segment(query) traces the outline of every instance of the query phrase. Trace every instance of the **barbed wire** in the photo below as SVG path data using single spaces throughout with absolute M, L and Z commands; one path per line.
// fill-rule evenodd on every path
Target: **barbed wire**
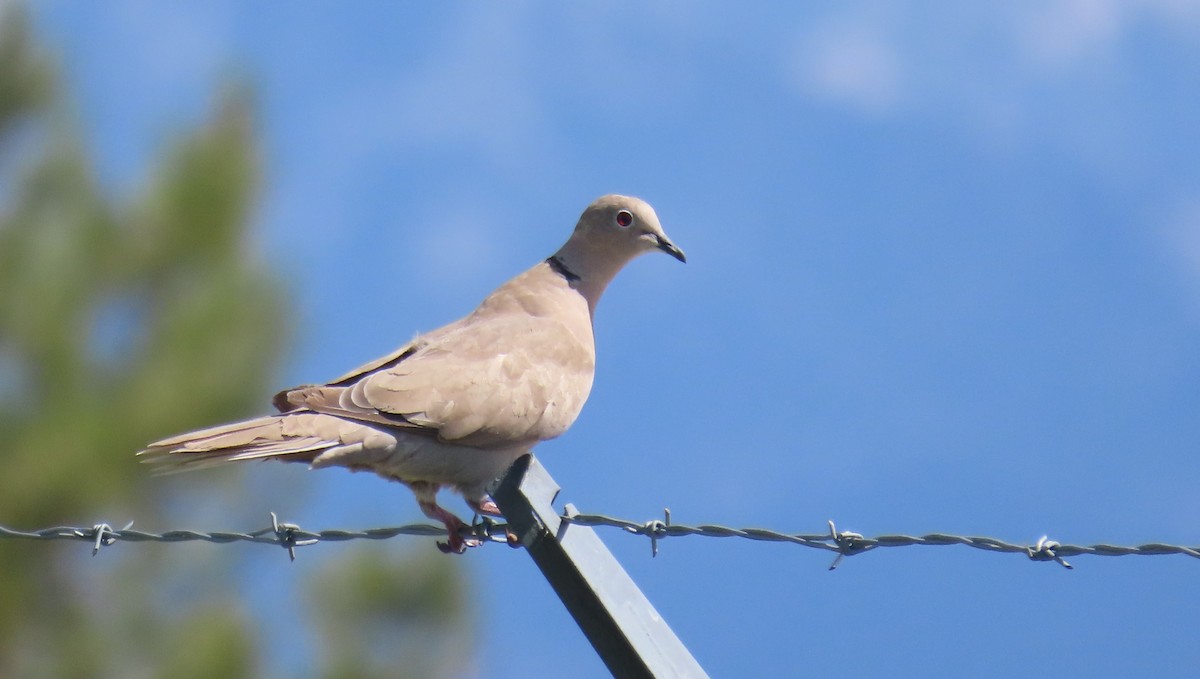
M 858 533 L 838 530 L 832 520 L 828 521 L 829 532 L 820 534 L 788 534 L 761 528 L 738 529 L 717 525 L 692 526 L 671 524 L 669 510 L 662 521 L 636 522 L 599 515 L 580 514 L 564 517 L 571 522 L 585 525 L 617 527 L 631 533 L 649 536 L 652 541 L 652 550 L 656 550 L 656 541 L 661 538 L 691 535 L 710 537 L 735 537 L 761 541 L 790 543 L 834 552 L 838 555 L 828 569 L 835 570 L 844 558 L 882 547 L 937 546 L 960 545 L 991 552 L 1020 553 L 1035 561 L 1053 561 L 1069 569 L 1073 568 L 1064 558 L 1081 555 L 1110 556 L 1156 556 L 1177 554 L 1200 558 L 1200 546 L 1193 547 L 1160 543 L 1150 543 L 1134 546 L 1121 546 L 1102 543 L 1088 546 L 1063 544 L 1043 536 L 1033 545 L 1012 543 L 990 537 L 934 533 L 917 536 L 897 534 L 866 537 Z
M 791 534 L 763 528 L 738 528 L 709 524 L 695 526 L 672 524 L 669 510 L 665 510 L 663 520 L 635 521 L 596 514 L 582 514 L 569 505 L 562 519 L 566 522 L 582 525 L 619 528 L 622 532 L 649 537 L 653 556 L 657 555 L 660 540 L 670 537 L 697 536 L 720 538 L 740 538 L 758 541 L 786 543 L 833 552 L 837 555 L 828 570 L 836 569 L 845 558 L 879 548 L 960 545 L 991 552 L 1023 554 L 1033 561 L 1053 561 L 1068 569 L 1073 568 L 1064 558 L 1082 555 L 1107 556 L 1148 556 L 1183 555 L 1200 559 L 1200 547 L 1153 543 L 1131 546 L 1100 544 L 1085 546 L 1062 544 L 1043 535 L 1035 544 L 1012 543 L 990 537 L 934 533 L 917 536 L 897 534 L 868 537 L 858 533 L 838 530 L 832 520 L 827 533 Z M 428 524 L 417 524 L 360 530 L 331 529 L 312 532 L 290 523 L 281 522 L 272 511 L 270 526 L 250 532 L 175 530 L 157 533 L 132 529 L 133 522 L 118 530 L 102 522 L 89 526 L 59 526 L 29 531 L 20 531 L 0 525 L 0 539 L 74 540 L 92 543 L 94 557 L 102 547 L 121 541 L 174 543 L 200 541 L 221 544 L 245 542 L 283 546 L 294 562 L 296 548 L 326 542 L 357 540 L 387 540 L 401 535 L 420 536 L 440 536 L 446 533 L 444 527 Z M 483 517 L 463 529 L 464 537 L 473 537 L 485 542 L 504 542 L 517 547 L 505 524 Z

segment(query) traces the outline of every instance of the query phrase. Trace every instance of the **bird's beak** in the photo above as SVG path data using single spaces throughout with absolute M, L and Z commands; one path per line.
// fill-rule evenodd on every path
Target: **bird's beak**
M 657 248 L 668 254 L 681 262 L 686 263 L 686 257 L 683 251 L 675 245 L 668 239 L 660 234 L 657 238 Z

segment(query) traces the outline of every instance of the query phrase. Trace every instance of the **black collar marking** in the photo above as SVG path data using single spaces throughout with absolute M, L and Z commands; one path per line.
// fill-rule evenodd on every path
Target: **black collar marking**
M 546 261 L 554 271 L 564 277 L 567 281 L 572 283 L 581 280 L 581 277 L 568 269 L 562 261 L 557 258 L 557 256 L 551 256 Z

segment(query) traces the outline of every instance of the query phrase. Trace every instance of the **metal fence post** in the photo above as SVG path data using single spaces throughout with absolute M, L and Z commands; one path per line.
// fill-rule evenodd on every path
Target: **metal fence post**
M 705 672 L 590 527 L 564 522 L 551 505 L 560 488 L 533 455 L 526 455 L 517 461 L 496 486 L 492 496 L 508 523 L 613 675 L 617 677 L 667 677 L 707 678 Z

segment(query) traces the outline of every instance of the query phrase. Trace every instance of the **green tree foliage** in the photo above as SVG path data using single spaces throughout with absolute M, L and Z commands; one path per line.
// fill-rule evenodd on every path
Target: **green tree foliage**
M 76 131 L 64 121 L 51 63 L 33 42 L 24 14 L 10 5 L 0 20 L 0 175 L 4 201 L 0 215 L 0 435 L 4 473 L 0 486 L 0 514 L 7 525 L 40 526 L 74 522 L 113 502 L 148 511 L 163 500 L 153 490 L 154 479 L 130 455 L 146 441 L 174 430 L 248 412 L 265 390 L 285 328 L 280 286 L 245 253 L 247 215 L 256 189 L 257 159 L 249 97 L 245 91 L 226 92 L 207 121 L 172 147 L 150 176 L 155 178 L 141 194 L 120 203 L 100 190 Z M 191 645 L 252 638 L 244 618 L 201 610 L 163 627 L 148 625 L 140 644 L 126 639 L 122 658 L 107 622 L 155 616 L 152 597 L 134 597 L 124 611 L 97 611 L 60 549 L 13 543 L 0 546 L 0 676 L 119 676 L 141 660 L 175 676 L 251 667 L 254 649 L 244 643 L 224 644 L 220 655 L 153 657 L 185 628 Z M 145 583 L 156 577 L 153 561 L 127 571 Z
M 52 63 L 35 42 L 22 9 L 0 6 L 0 442 L 0 524 L 24 527 L 87 523 L 113 504 L 151 521 L 167 503 L 164 481 L 136 463 L 132 452 L 157 437 L 258 412 L 271 388 L 288 327 L 283 289 L 249 247 L 248 222 L 261 183 L 251 95 L 247 88 L 227 88 L 203 123 L 181 135 L 150 168 L 140 192 L 118 200 L 102 189 L 66 110 Z M 190 548 L 208 549 L 198 561 L 221 562 L 220 547 L 123 545 L 81 565 L 81 545 L 0 541 L 0 677 L 261 677 L 266 654 L 255 626 L 270 624 L 270 611 L 249 611 L 229 583 L 239 578 L 229 555 L 223 567 L 181 566 L 177 555 Z M 446 634 L 462 634 L 466 610 L 455 565 L 421 558 L 349 554 L 329 563 L 319 575 L 339 593 L 314 612 L 326 644 L 312 676 L 399 676 L 379 670 L 390 662 L 409 662 L 427 677 L 458 666 L 453 648 L 435 644 L 381 642 L 380 629 L 419 639 L 425 621 Z M 215 486 L 237 478 L 217 473 L 203 480 Z
M 407 555 L 396 556 L 387 546 L 369 545 L 348 554 L 346 558 L 328 562 L 313 578 L 321 586 L 309 588 L 306 594 L 310 615 L 316 626 L 321 662 L 319 678 L 325 679 L 433 679 L 456 676 L 473 659 L 465 624 L 470 618 L 469 596 L 454 562 L 434 550 L 416 550 Z

